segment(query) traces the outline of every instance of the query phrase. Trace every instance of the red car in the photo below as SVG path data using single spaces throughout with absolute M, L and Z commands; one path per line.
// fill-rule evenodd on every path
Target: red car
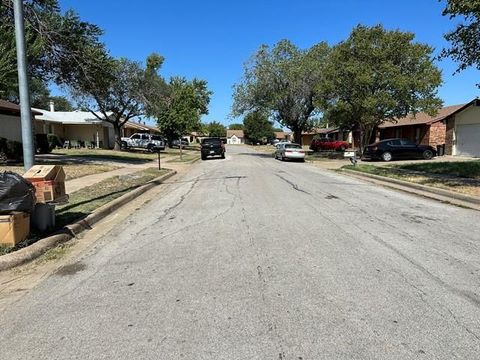
M 348 142 L 344 141 L 335 140 L 327 138 L 319 138 L 312 140 L 310 147 L 310 149 L 314 151 L 327 150 L 339 151 L 343 151 L 347 149 L 349 146 Z

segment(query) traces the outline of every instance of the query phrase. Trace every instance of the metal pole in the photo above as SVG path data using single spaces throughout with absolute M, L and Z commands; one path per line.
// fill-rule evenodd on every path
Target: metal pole
M 16 39 L 17 64 L 18 74 L 20 102 L 21 120 L 24 166 L 26 170 L 30 169 L 34 164 L 34 149 L 32 125 L 31 111 L 29 93 L 27 70 L 27 65 L 25 45 L 24 25 L 23 0 L 13 0 L 14 8 L 15 29 Z
M 158 170 L 161 170 L 161 161 L 160 150 L 158 150 Z

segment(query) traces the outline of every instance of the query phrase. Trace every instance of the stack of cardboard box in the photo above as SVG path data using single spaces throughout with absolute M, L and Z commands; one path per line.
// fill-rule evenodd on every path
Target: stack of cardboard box
M 58 165 L 35 165 L 23 175 L 24 178 L 33 184 L 36 189 L 36 197 L 38 203 L 61 202 L 65 200 L 66 196 L 65 191 L 65 173 L 62 166 Z
M 14 247 L 18 243 L 26 239 L 30 231 L 30 215 L 25 212 L 11 212 L 10 214 L 0 215 L 0 245 Z
M 31 224 L 37 231 L 44 232 L 55 227 L 55 204 L 66 202 L 68 198 L 65 192 L 65 173 L 62 166 L 58 165 L 35 165 L 23 175 L 25 179 L 32 183 L 36 190 L 35 192 L 37 203 L 32 214 Z

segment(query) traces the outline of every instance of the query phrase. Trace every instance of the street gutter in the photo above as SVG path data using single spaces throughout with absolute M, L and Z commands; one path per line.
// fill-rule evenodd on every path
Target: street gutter
M 62 243 L 69 241 L 84 231 L 91 229 L 93 225 L 113 212 L 117 209 L 154 187 L 161 184 L 166 180 L 178 173 L 173 170 L 169 170 L 169 172 L 161 176 L 150 181 L 145 184 L 100 207 L 87 216 L 83 219 L 66 226 L 61 230 L 55 234 L 37 241 L 31 245 L 14 252 L 0 256 L 0 271 L 7 270 L 35 259 L 42 255 L 48 250 Z
M 436 200 L 458 206 L 475 210 L 480 211 L 480 198 L 478 197 L 461 194 L 451 191 L 432 187 L 400 180 L 362 172 L 346 169 L 340 169 L 340 172 L 352 176 L 387 187 Z

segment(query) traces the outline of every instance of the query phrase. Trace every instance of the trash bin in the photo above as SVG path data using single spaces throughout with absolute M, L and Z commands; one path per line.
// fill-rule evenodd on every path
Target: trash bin
M 51 229 L 55 228 L 55 205 L 47 203 L 37 203 L 32 214 L 31 223 L 32 227 L 41 232 L 44 232 Z
M 443 145 L 437 145 L 437 156 L 444 156 L 445 150 L 445 144 L 441 144 Z

